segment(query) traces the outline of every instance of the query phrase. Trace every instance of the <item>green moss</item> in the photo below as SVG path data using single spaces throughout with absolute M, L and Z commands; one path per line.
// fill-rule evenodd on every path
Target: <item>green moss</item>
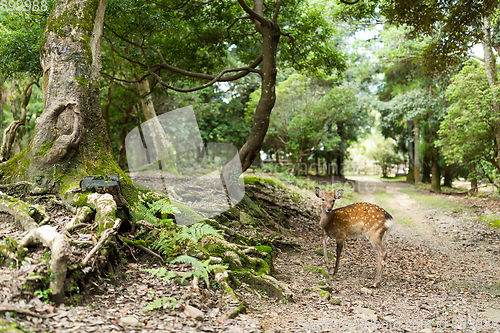
M 262 252 L 265 252 L 271 255 L 273 250 L 273 248 L 269 246 L 255 246 L 256 249 Z
M 324 253 L 322 248 L 318 248 L 314 250 L 315 253 L 321 256 L 324 256 Z M 336 256 L 332 253 L 328 251 L 327 250 L 327 255 L 329 259 L 335 260 L 336 258 Z
M 89 83 L 88 80 L 85 79 L 77 76 L 74 76 L 75 80 L 81 85 L 85 87 L 88 87 Z
M 325 299 L 329 299 L 330 298 L 330 294 L 329 292 L 325 290 L 319 289 L 318 291 L 321 297 L 321 298 Z
M 312 265 L 306 265 L 304 268 L 304 270 L 314 272 L 324 276 L 326 278 L 330 278 L 330 276 L 324 269 L 318 268 Z

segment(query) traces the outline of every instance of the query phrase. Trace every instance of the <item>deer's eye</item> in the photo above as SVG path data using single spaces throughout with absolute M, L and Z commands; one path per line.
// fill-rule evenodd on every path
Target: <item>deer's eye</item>
M 322 201 L 325 201 L 324 197 L 323 199 L 322 197 Z

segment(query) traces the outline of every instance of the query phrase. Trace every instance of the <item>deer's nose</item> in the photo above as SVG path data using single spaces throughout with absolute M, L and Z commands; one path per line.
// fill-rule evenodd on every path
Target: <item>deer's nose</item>
M 330 208 L 329 206 L 327 209 L 326 207 L 326 212 L 331 212 L 332 210 L 331 206 Z

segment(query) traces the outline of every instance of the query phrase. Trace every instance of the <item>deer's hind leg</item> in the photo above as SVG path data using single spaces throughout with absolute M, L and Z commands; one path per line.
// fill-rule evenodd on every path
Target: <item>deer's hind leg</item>
M 367 237 L 375 248 L 377 252 L 377 268 L 375 277 L 370 287 L 376 288 L 380 282 L 382 273 L 383 267 L 385 263 L 387 252 L 384 247 L 382 241 L 385 230 L 381 229 L 376 232 L 371 233 L 367 233 Z

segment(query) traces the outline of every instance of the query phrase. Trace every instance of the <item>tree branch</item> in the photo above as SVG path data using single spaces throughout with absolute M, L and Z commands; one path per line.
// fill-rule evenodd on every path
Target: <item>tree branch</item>
M 277 0 L 276 2 L 276 6 L 275 11 L 273 17 L 273 21 L 276 22 L 277 22 L 277 17 L 278 19 L 279 12 L 281 5 L 281 0 Z
M 339 0 L 340 2 L 348 5 L 353 5 L 359 2 L 360 0 L 353 1 L 351 2 L 344 0 Z
M 266 19 L 262 16 L 257 13 L 249 7 L 245 0 L 238 0 L 238 2 L 240 5 L 244 10 L 246 12 L 254 19 L 261 23 L 263 25 L 268 23 L 268 20 Z

